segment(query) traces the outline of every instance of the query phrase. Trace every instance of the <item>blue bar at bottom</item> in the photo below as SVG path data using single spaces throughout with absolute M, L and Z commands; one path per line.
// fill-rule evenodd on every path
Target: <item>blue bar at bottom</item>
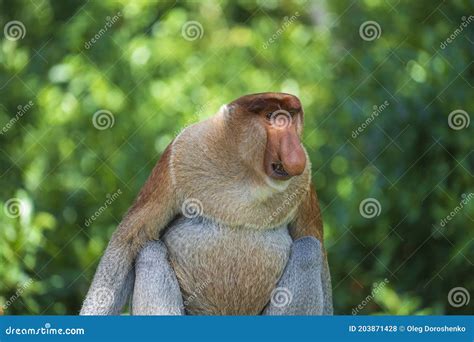
M 145 341 L 256 341 L 260 342 L 269 341 L 275 342 L 282 341 L 365 341 L 444 341 L 474 341 L 474 316 L 349 316 L 297 317 L 194 317 L 190 316 L 176 317 L 140 317 L 122 316 L 100 317 L 54 316 L 0 316 L 0 342 L 17 341 Z

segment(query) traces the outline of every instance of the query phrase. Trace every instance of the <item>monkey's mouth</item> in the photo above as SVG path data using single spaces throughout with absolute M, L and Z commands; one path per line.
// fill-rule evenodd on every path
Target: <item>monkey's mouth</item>
M 283 166 L 283 165 L 281 162 L 271 163 L 272 169 L 272 175 L 274 178 L 281 179 L 286 179 L 290 178 L 290 176 Z

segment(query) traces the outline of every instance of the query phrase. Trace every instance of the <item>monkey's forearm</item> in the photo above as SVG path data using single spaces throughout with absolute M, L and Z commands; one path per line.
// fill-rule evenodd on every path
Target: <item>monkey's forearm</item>
M 323 268 L 321 276 L 322 276 L 322 288 L 324 296 L 323 298 L 324 304 L 323 311 L 323 315 L 333 315 L 333 305 L 332 290 L 332 286 L 328 260 L 326 254 L 323 257 Z
M 131 293 L 133 286 L 134 272 L 132 263 L 134 258 L 131 253 L 125 249 L 117 247 L 111 242 L 107 248 L 100 262 L 92 283 L 89 290 L 80 313 L 82 315 L 118 315 Z
M 141 251 L 136 261 L 136 271 L 135 283 L 133 292 L 132 311 L 132 315 L 184 315 L 184 306 L 181 291 L 174 271 L 169 264 L 167 254 L 167 249 L 163 242 L 159 241 L 150 241 Z
M 327 283 L 328 279 L 322 279 L 329 276 L 324 270 L 324 256 L 322 252 L 321 243 L 316 239 L 312 237 L 304 237 L 294 242 L 292 248 L 290 258 L 283 274 L 277 286 L 273 291 L 271 300 L 267 307 L 262 314 L 267 315 L 313 315 L 332 314 L 332 300 L 330 292 L 330 284 L 328 293 Z
M 152 214 L 148 213 L 149 222 L 145 224 L 140 220 L 136 220 L 135 217 L 141 215 L 135 211 L 131 211 L 114 234 L 99 264 L 91 286 L 86 297 L 80 315 L 115 315 L 120 313 L 120 311 L 130 294 L 133 281 L 134 261 L 140 249 L 145 243 L 153 238 L 153 232 L 159 232 L 164 226 L 158 219 L 154 218 Z M 161 222 L 168 222 L 162 219 Z M 165 213 L 169 216 L 171 213 Z

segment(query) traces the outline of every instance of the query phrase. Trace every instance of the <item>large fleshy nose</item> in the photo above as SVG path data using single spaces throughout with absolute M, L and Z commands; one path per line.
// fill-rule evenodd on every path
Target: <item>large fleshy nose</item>
M 298 135 L 294 132 L 288 131 L 280 137 L 280 147 L 279 156 L 282 164 L 287 173 L 291 176 L 296 176 L 300 175 L 304 172 L 306 165 L 306 155 L 302 146 Z

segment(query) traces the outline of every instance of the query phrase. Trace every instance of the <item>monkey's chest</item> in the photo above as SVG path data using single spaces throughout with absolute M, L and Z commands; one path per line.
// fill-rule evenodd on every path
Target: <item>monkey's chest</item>
M 163 238 L 169 252 L 170 262 L 175 272 L 182 291 L 184 303 L 188 314 L 201 315 L 255 315 L 260 313 L 269 301 L 272 293 L 287 263 L 292 241 L 286 226 L 270 230 L 253 230 L 228 227 L 200 219 L 183 219 L 174 223 L 167 231 Z

